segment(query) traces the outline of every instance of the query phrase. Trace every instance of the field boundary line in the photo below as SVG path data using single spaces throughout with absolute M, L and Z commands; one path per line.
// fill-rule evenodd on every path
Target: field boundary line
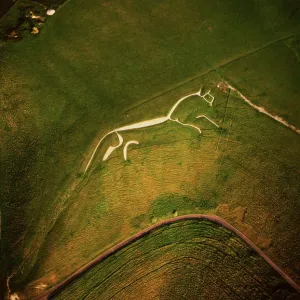
M 231 89 L 230 91 L 230 88 L 226 99 L 226 104 L 225 109 L 224 116 L 222 120 L 221 128 L 222 128 L 220 135 L 218 139 L 218 141 L 216 149 L 215 153 L 216 152 L 218 152 L 218 150 L 221 138 L 222 138 L 224 124 L 225 122 L 225 120 L 227 113 L 228 106 Z
M 237 57 L 218 66 L 212 68 L 205 72 L 195 76 L 188 80 L 183 81 L 177 85 L 161 93 L 134 106 L 124 111 L 124 113 L 126 113 L 138 107 L 151 101 L 164 95 L 165 94 L 185 85 L 208 74 L 237 61 L 241 59 L 256 53 L 269 47 L 273 45 L 274 44 L 284 41 L 295 36 L 296 36 L 300 35 L 300 33 L 294 33 L 289 35 L 264 43 L 266 44 L 264 44 L 259 46 L 253 50 L 245 54 L 241 54 L 237 56 Z
M 62 289 L 96 265 L 125 247 L 156 230 L 165 226 L 179 222 L 191 220 L 207 220 L 220 225 L 231 231 L 241 238 L 247 245 L 251 248 L 262 258 L 284 279 L 298 292 L 300 293 L 300 287 L 285 273 L 260 249 L 241 232 L 222 218 L 215 215 L 195 214 L 187 214 L 159 222 L 135 234 L 126 240 L 121 242 L 109 249 L 81 268 L 61 282 L 47 291 L 43 294 L 34 299 L 39 300 L 46 300 L 50 299 L 59 293 Z
M 0 19 L 0 26 L 2 22 L 6 17 L 7 17 L 11 9 L 17 5 L 20 1 L 21 0 L 16 0 L 8 10 Z
M 276 121 L 287 127 L 292 130 L 298 134 L 300 134 L 300 129 L 293 125 L 292 125 L 286 121 L 282 118 L 276 115 L 274 115 L 268 112 L 264 107 L 256 105 L 245 96 L 242 93 L 227 82 L 225 80 L 225 83 L 229 89 L 233 90 L 234 91 L 249 105 L 256 110 L 270 117 Z

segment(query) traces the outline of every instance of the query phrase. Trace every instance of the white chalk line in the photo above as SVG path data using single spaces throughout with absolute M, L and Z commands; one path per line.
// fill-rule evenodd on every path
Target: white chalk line
M 202 133 L 201 129 L 196 126 L 195 126 L 191 124 L 184 123 L 178 120 L 178 118 L 174 119 L 171 119 L 174 121 L 184 126 L 186 126 L 194 128 L 198 131 L 199 131 L 200 135 Z
M 107 150 L 103 158 L 103 160 L 105 160 L 109 157 L 112 152 L 123 144 L 123 138 L 117 131 L 116 133 L 117 135 L 119 140 L 119 144 L 116 146 L 110 146 Z
M 219 128 L 219 126 L 214 122 L 206 116 L 204 115 L 200 115 L 196 117 L 197 119 L 200 118 L 205 118 L 217 127 Z
M 179 99 L 172 107 L 169 112 L 167 116 L 160 117 L 140 122 L 127 125 L 113 130 L 104 135 L 97 144 L 88 162 L 84 172 L 84 176 L 87 171 L 100 145 L 105 138 L 109 135 L 113 133 L 117 133 L 119 140 L 119 145 L 114 147 L 110 146 L 107 150 L 103 158 L 103 161 L 107 160 L 107 159 L 114 150 L 122 145 L 123 139 L 118 133 L 118 132 L 148 127 L 153 126 L 164 123 L 170 121 L 176 122 L 184 126 L 195 128 L 201 135 L 201 129 L 193 125 L 180 122 L 178 119 L 175 120 L 171 118 L 172 114 L 179 105 L 183 101 L 192 96 L 198 96 L 203 99 L 211 106 L 214 101 L 214 96 L 210 95 L 210 90 L 202 95 L 202 88 L 198 92 L 187 95 Z M 217 124 L 207 117 L 204 117 L 213 124 L 219 127 Z M 203 115 L 197 117 L 199 118 L 205 116 Z
M 125 145 L 123 151 L 124 160 L 126 161 L 127 159 L 127 150 L 128 146 L 132 144 L 137 144 L 138 146 L 139 142 L 138 141 L 132 140 L 133 141 L 128 141 Z
M 299 129 L 295 126 L 290 124 L 286 121 L 280 117 L 272 114 L 270 113 L 263 107 L 256 105 L 247 98 L 239 91 L 228 83 L 226 81 L 225 83 L 227 86 L 229 88 L 237 93 L 245 102 L 258 111 L 270 117 L 280 123 L 289 128 L 295 132 L 299 134 L 300 134 L 300 129 Z

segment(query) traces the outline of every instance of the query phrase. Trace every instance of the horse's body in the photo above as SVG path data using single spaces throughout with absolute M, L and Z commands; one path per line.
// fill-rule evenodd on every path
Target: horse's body
M 121 132 L 141 128 L 153 126 L 164 123 L 168 121 L 172 121 L 181 124 L 181 125 L 191 127 L 197 130 L 201 135 L 201 129 L 198 127 L 193 125 L 180 122 L 177 117 L 175 120 L 171 117 L 173 113 L 181 102 L 192 96 L 198 96 L 202 98 L 212 106 L 214 98 L 209 91 L 203 95 L 201 93 L 201 88 L 200 91 L 183 97 L 176 102 L 170 110 L 167 116 L 163 117 L 156 118 L 140 122 L 127 125 L 113 130 L 104 135 L 101 139 L 96 146 L 88 163 L 85 169 L 84 174 L 86 173 L 99 147 L 102 142 L 107 136 L 111 134 L 116 133 L 120 143 L 116 146 L 110 146 L 105 153 L 102 160 L 106 161 L 113 151 L 120 147 L 123 143 L 123 137 L 118 133 Z M 131 141 L 127 142 L 124 148 L 124 159 L 127 160 L 127 148 L 129 144 L 138 144 L 138 141 Z M 205 118 L 217 127 L 219 127 L 217 124 L 204 115 L 200 115 L 195 118 Z

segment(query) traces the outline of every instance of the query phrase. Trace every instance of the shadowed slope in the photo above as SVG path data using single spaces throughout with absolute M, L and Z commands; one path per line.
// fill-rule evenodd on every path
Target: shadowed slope
M 137 234 L 109 250 L 84 267 L 39 299 L 134 299 L 138 296 L 145 299 L 298 299 L 297 287 L 292 280 L 288 277 L 254 245 L 241 233 L 222 219 L 214 216 L 200 215 L 187 215 L 161 222 Z

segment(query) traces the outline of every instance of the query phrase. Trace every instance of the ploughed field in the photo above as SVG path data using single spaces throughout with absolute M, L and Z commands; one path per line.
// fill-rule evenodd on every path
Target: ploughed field
M 70 299 L 139 299 L 210 299 L 214 300 L 219 299 L 297 299 L 298 293 L 261 257 L 237 235 L 221 225 L 207 220 L 189 220 L 163 226 L 155 230 L 133 242 L 97 264 L 78 278 L 64 287 L 61 291 L 49 298 L 66 300 Z
M 39 35 L 22 30 L 23 40 L 0 40 L 0 111 L 3 116 L 0 120 L 1 152 L 1 250 L 0 287 L 26 299 L 39 295 L 117 243 L 161 220 L 189 213 L 217 214 L 244 233 L 290 276 L 299 283 L 300 265 L 299 215 L 300 207 L 300 135 L 299 79 L 300 75 L 300 19 L 299 1 L 280 0 L 272 1 L 201 1 L 167 1 L 163 2 L 72 0 L 66 2 L 40 26 Z M 169 120 L 161 124 L 122 132 L 124 143 L 137 140 L 139 144 L 129 144 L 125 161 L 122 147 L 118 148 L 103 162 L 103 158 L 109 148 L 119 145 L 119 137 L 115 134 L 108 135 L 99 147 L 86 173 L 85 169 L 99 140 L 112 130 L 153 119 L 166 117 L 177 100 L 198 91 L 214 96 L 212 106 L 203 98 L 194 95 L 179 105 L 172 116 L 183 124 Z M 254 105 L 262 106 L 270 115 L 258 111 Z M 19 7 L 17 2 L 11 15 L 20 13 Z M 215 125 L 199 115 L 207 116 Z

